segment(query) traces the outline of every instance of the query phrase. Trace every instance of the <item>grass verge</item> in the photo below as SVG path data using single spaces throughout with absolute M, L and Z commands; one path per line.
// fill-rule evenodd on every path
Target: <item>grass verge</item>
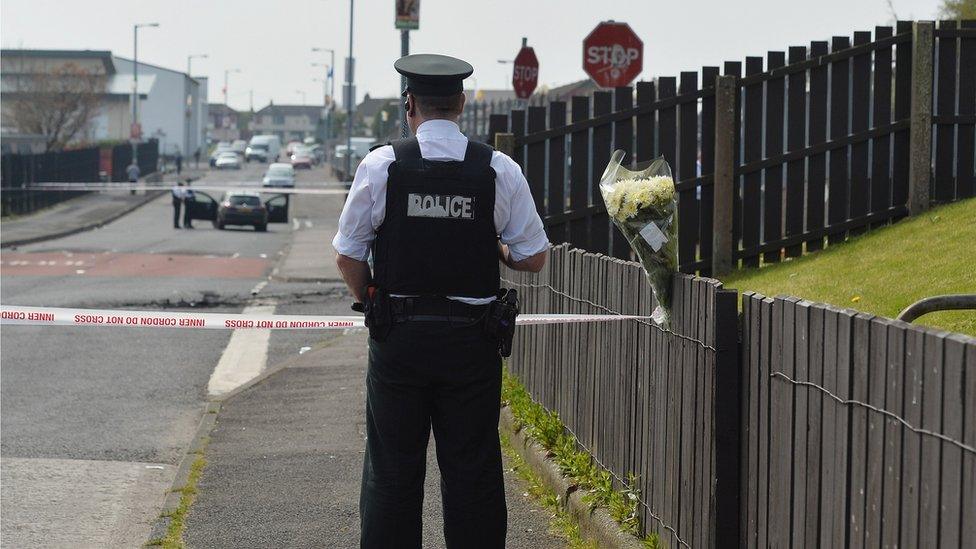
M 556 412 L 550 411 L 534 401 L 519 380 L 504 368 L 503 376 L 502 399 L 511 409 L 516 429 L 524 429 L 527 434 L 549 452 L 563 474 L 587 492 L 582 499 L 593 507 L 604 507 L 625 532 L 640 537 L 641 528 L 639 508 L 639 491 L 636 487 L 636 478 L 632 473 L 621 490 L 614 489 L 613 478 L 610 472 L 597 465 L 590 455 L 580 450 L 578 442 L 566 429 Z M 656 534 L 650 534 L 640 539 L 646 548 L 658 548 L 660 544 Z M 556 499 L 549 502 L 558 505 L 560 501 Z
M 545 509 L 551 513 L 550 524 L 551 531 L 563 536 L 566 540 L 568 549 L 598 549 L 595 543 L 584 540 L 581 535 L 579 525 L 561 504 L 559 496 L 546 486 L 514 448 L 506 434 L 500 433 L 502 449 L 512 466 L 511 469 L 526 483 L 528 494 Z
M 735 272 L 722 279 L 727 287 L 755 291 L 768 295 L 786 294 L 894 318 L 901 310 L 917 300 L 934 295 L 976 292 L 976 254 L 973 250 L 976 239 L 976 198 L 932 209 L 916 217 L 904 219 L 888 227 L 870 232 L 824 250 L 783 262 Z M 945 311 L 922 316 L 915 323 L 976 336 L 976 311 Z
M 178 490 L 181 494 L 180 501 L 177 509 L 166 515 L 171 519 L 165 537 L 148 542 L 145 546 L 158 547 L 165 549 L 182 549 L 186 546 L 183 538 L 186 517 L 197 495 L 197 484 L 205 466 L 206 462 L 202 452 L 197 452 L 196 457 L 192 463 L 186 484 Z

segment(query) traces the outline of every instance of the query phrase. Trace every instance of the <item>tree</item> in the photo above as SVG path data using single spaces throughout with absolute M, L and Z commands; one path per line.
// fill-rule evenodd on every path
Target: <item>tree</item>
M 943 0 L 942 4 L 939 11 L 939 15 L 945 19 L 961 20 L 970 19 L 976 19 L 976 0 Z
M 47 136 L 47 149 L 60 150 L 77 138 L 82 136 L 99 110 L 105 86 L 105 76 L 92 74 L 73 63 L 67 63 L 50 72 L 22 75 L 6 100 L 10 119 L 15 127 L 22 132 Z

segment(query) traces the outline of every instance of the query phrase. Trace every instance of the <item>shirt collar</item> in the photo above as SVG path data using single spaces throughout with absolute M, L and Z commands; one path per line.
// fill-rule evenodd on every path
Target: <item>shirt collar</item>
M 437 138 L 460 138 L 464 136 L 460 131 L 458 124 L 452 121 L 443 119 L 434 119 L 423 122 L 418 128 L 416 133 L 417 137 L 423 136 L 428 138 L 432 137 Z

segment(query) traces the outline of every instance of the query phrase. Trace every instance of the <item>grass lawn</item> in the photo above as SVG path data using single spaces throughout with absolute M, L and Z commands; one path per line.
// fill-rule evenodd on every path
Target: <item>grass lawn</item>
M 904 219 L 886 228 L 876 230 L 825 250 L 757 269 L 740 270 L 724 278 L 725 286 L 743 291 L 752 290 L 770 296 L 785 294 L 894 318 L 905 307 L 919 299 L 939 294 L 976 293 L 976 198 L 932 209 L 924 215 Z M 919 318 L 915 323 L 976 336 L 976 311 L 948 311 L 928 314 Z

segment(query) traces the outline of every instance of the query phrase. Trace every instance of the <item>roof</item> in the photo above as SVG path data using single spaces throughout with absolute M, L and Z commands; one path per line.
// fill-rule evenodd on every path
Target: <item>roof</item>
M 503 89 L 479 89 L 475 90 L 468 89 L 464 90 L 467 102 L 487 102 L 511 100 L 515 100 L 516 96 L 513 90 Z
M 356 107 L 356 112 L 357 116 L 366 117 L 375 117 L 386 105 L 393 104 L 399 106 L 399 100 L 393 97 L 383 98 L 372 98 L 367 95 L 363 98 L 365 99 Z
M 193 77 L 184 72 L 166 67 L 164 67 L 143 61 L 139 59 L 138 64 L 141 67 L 145 66 L 183 76 L 192 80 L 196 80 Z M 121 65 L 119 69 L 129 70 L 133 62 L 132 59 L 120 56 L 112 56 L 115 61 Z
M 111 51 L 105 50 L 53 50 L 31 49 L 2 49 L 0 52 L 0 57 L 26 57 L 56 59 L 100 59 L 103 63 L 106 73 L 110 75 L 116 72 Z
M 559 86 L 548 89 L 546 95 L 549 100 L 560 101 L 576 96 L 581 96 L 590 95 L 594 92 L 601 89 L 590 77 L 582 80 Z
M 314 120 L 319 120 L 322 116 L 323 106 L 293 105 L 281 105 L 271 103 L 255 113 L 259 115 L 299 116 L 304 115 Z
M 214 115 L 220 116 L 233 115 L 237 115 L 238 111 L 232 108 L 225 104 L 217 103 L 208 103 L 208 108 L 209 114 Z

